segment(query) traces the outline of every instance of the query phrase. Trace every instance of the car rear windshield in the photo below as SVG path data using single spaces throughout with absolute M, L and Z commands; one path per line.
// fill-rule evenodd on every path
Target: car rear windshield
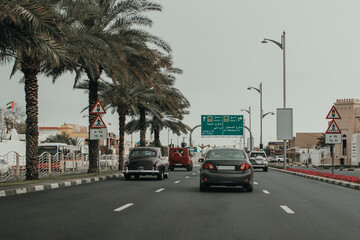
M 173 153 L 177 153 L 176 152 L 182 155 L 183 157 L 184 155 L 184 150 L 179 149 L 175 149 L 174 148 Z
M 212 150 L 207 154 L 206 158 L 210 160 L 223 160 L 221 159 L 228 160 L 241 160 L 246 159 L 245 153 L 244 152 L 240 150 L 226 149 L 221 149 L 217 150 Z
M 264 152 L 252 152 L 250 155 L 251 158 L 255 158 L 259 156 L 263 157 L 264 159 L 266 156 Z
M 149 157 L 156 156 L 156 152 L 155 151 L 147 150 L 142 150 L 138 149 L 140 150 L 133 150 L 130 155 L 130 157 L 146 157 L 144 156 Z

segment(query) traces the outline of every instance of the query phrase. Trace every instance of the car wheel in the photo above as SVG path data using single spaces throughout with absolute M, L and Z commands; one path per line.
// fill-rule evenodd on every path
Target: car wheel
M 247 186 L 249 187 L 246 187 L 247 192 L 253 192 L 253 187 L 251 186 Z
M 201 192 L 205 192 L 208 191 L 209 187 L 203 183 L 202 184 L 201 177 L 200 175 L 200 190 Z
M 157 179 L 159 180 L 163 180 L 164 176 L 164 172 L 165 171 L 161 170 L 160 174 L 157 175 Z
M 137 179 L 137 181 L 140 177 L 140 175 L 135 175 L 135 179 Z
M 124 174 L 125 178 L 125 180 L 130 180 L 131 179 L 131 175 L 129 174 Z
M 164 178 L 167 178 L 165 179 L 169 178 L 169 169 L 168 171 L 165 175 L 164 173 Z
M 187 171 L 191 171 L 191 165 L 188 165 L 187 167 Z
M 174 167 L 172 166 L 170 166 L 169 169 L 170 171 L 174 171 Z
M 264 167 L 263 170 L 265 172 L 269 171 L 268 170 L 268 167 Z

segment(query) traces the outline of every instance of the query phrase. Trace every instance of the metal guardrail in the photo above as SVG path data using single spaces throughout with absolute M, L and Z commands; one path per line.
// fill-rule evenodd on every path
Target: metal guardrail
M 80 154 L 76 155 L 72 153 L 65 155 L 61 153 L 54 155 L 45 152 L 39 156 L 38 166 L 39 174 L 39 179 L 43 178 L 48 177 L 64 175 L 85 173 L 88 171 L 89 163 L 87 154 Z M 25 156 L 22 156 L 15 152 L 10 152 L 5 155 L 0 156 L 0 160 L 4 160 L 0 164 L 0 182 L 9 181 L 20 181 L 26 179 L 26 163 Z M 100 171 L 118 170 L 118 164 L 119 159 L 118 155 L 100 155 Z

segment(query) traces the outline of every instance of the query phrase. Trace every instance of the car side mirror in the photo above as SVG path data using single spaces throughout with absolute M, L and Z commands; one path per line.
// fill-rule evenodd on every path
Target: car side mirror
M 201 163 L 204 162 L 204 158 L 202 157 L 198 159 L 199 160 L 197 161 Z

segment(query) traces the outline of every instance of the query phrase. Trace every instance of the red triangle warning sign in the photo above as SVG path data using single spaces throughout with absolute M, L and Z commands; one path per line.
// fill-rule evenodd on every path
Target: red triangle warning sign
M 90 114 L 105 114 L 106 112 L 104 108 L 99 100 L 97 100 L 94 106 L 90 112 Z
M 332 109 L 331 107 L 330 111 L 327 116 L 326 119 L 341 119 L 341 118 L 336 108 L 334 107 L 336 106 L 332 106 Z
M 326 132 L 327 134 L 331 134 L 329 133 L 333 134 L 337 133 L 340 134 L 341 132 L 334 119 L 333 121 L 332 119 L 331 123 Z
M 91 128 L 107 128 L 105 124 L 100 116 L 101 115 L 97 115 L 96 119 L 93 122 L 90 127 Z

